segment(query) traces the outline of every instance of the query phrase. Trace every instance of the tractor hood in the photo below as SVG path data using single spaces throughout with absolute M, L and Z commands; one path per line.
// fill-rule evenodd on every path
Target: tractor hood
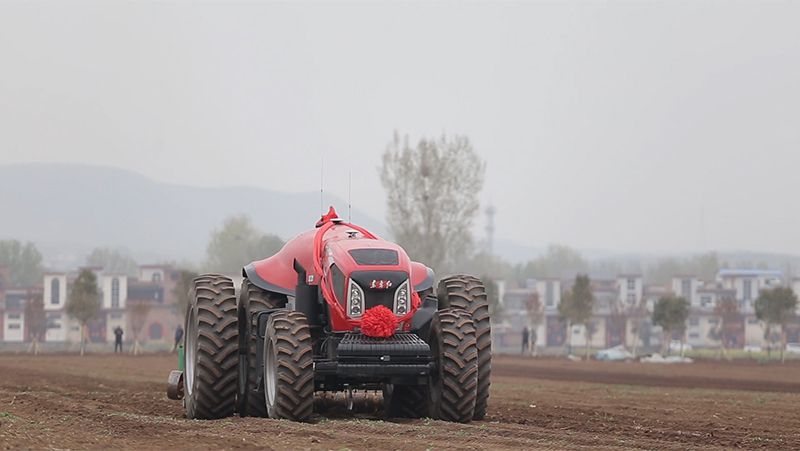
M 423 264 L 411 261 L 405 251 L 397 244 L 381 239 L 373 239 L 365 237 L 345 224 L 336 224 L 326 232 L 323 240 L 324 250 L 321 260 L 323 271 L 329 270 L 334 262 L 343 276 L 362 271 L 388 271 L 405 273 L 414 291 L 420 292 L 432 288 L 434 280 L 434 272 Z M 309 230 L 288 241 L 278 253 L 266 259 L 253 262 L 243 268 L 243 274 L 253 283 L 263 289 L 294 297 L 297 280 L 297 274 L 294 268 L 295 260 L 309 272 L 307 283 L 317 285 L 322 275 L 313 273 L 314 263 L 314 241 L 317 230 Z

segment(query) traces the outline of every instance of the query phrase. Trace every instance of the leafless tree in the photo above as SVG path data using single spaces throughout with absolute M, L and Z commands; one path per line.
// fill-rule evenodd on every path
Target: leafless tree
M 151 306 L 149 301 L 145 300 L 129 300 L 128 303 L 129 319 L 134 340 L 132 351 L 133 355 L 137 355 L 141 352 L 140 335 L 141 331 L 144 326 Z
M 90 269 L 83 269 L 75 281 L 69 294 L 66 310 L 69 315 L 77 320 L 80 324 L 81 341 L 80 344 L 80 355 L 84 356 L 86 345 L 87 331 L 88 323 L 97 317 L 101 307 L 100 295 L 95 274 Z
M 410 146 L 406 135 L 403 139 L 396 133 L 383 155 L 381 177 L 388 201 L 388 221 L 390 229 L 398 243 L 404 247 L 411 257 L 424 262 L 438 271 L 452 270 L 457 262 L 468 255 L 472 247 L 471 229 L 475 217 L 479 210 L 478 194 L 482 188 L 485 169 L 485 164 L 474 150 L 468 138 L 464 136 L 442 137 L 438 139 L 421 139 L 415 148 Z
M 538 337 L 537 330 L 543 319 L 542 304 L 538 292 L 534 292 L 525 300 L 525 308 L 527 316 L 528 324 L 531 330 L 531 340 L 530 345 L 531 349 L 535 354 L 536 350 L 536 344 Z
M 717 324 L 715 334 L 720 343 L 720 355 L 727 357 L 727 352 L 726 347 L 732 331 L 735 327 L 737 322 L 741 320 L 741 316 L 738 303 L 735 299 L 728 297 L 720 299 L 714 309 L 714 313 L 717 318 Z
M 40 293 L 35 295 L 29 295 L 26 301 L 25 308 L 25 321 L 28 329 L 28 333 L 31 340 L 30 352 L 37 356 L 40 350 L 39 344 L 46 332 L 47 323 L 43 300 Z
M 631 325 L 631 334 L 633 338 L 632 352 L 635 358 L 637 355 L 639 343 L 641 340 L 641 335 L 649 316 L 645 300 L 642 298 L 639 302 L 627 307 L 625 313 L 626 316 Z M 627 331 L 625 331 L 626 336 L 627 338 Z

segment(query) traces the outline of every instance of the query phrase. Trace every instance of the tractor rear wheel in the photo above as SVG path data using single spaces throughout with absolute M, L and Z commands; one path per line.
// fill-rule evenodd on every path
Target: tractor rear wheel
M 384 390 L 384 401 L 386 412 L 389 417 L 402 418 L 420 418 L 429 416 L 428 390 L 428 386 L 394 385 L 389 384 Z
M 488 301 L 486 287 L 480 279 L 467 275 L 454 275 L 442 279 L 438 285 L 437 296 L 441 308 L 453 307 L 463 309 L 470 313 L 476 330 L 476 338 L 478 353 L 478 384 L 476 404 L 474 419 L 481 420 L 485 417 L 489 395 L 492 356 L 491 347 L 491 327 Z
M 207 274 L 194 278 L 190 294 L 190 303 L 186 317 L 185 334 L 185 405 L 187 419 L 217 419 L 232 415 L 235 411 L 238 369 L 238 332 L 236 298 L 233 282 L 227 277 L 215 274 Z
M 434 418 L 450 421 L 466 423 L 472 420 L 475 412 L 478 380 L 478 355 L 475 338 L 475 329 L 471 316 L 464 310 L 456 308 L 447 308 L 436 312 L 431 323 L 430 345 L 436 368 L 429 378 L 429 386 L 431 414 Z
M 239 356 L 238 411 L 240 416 L 267 417 L 267 411 L 263 389 L 263 384 L 259 384 L 259 375 L 257 349 L 257 313 L 266 310 L 286 307 L 287 297 L 283 295 L 261 289 L 246 278 L 242 281 L 239 295 L 238 314 L 242 326 L 239 339 L 241 349 L 247 349 L 247 353 Z
M 314 374 L 312 340 L 306 316 L 300 312 L 283 310 L 271 313 L 267 325 L 264 347 L 264 390 L 268 417 L 275 419 L 289 419 L 295 421 L 305 421 L 313 414 L 314 392 Z

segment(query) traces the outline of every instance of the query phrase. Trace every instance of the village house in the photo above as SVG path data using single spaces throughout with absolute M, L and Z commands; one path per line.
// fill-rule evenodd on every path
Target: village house
M 93 343 L 113 343 L 115 327 L 123 328 L 125 341 L 130 342 L 137 338 L 142 343 L 163 348 L 171 346 L 175 329 L 182 321 L 183 313 L 178 311 L 175 290 L 180 278 L 180 272 L 167 265 L 141 265 L 136 278 L 123 273 L 107 272 L 101 267 L 84 267 L 95 274 L 101 299 L 101 310 L 97 318 L 88 324 L 88 340 Z M 0 342 L 28 342 L 32 339 L 26 325 L 25 310 L 27 304 L 36 296 L 41 296 L 46 320 L 46 331 L 43 338 L 45 343 L 76 343 L 80 341 L 80 327 L 77 321 L 69 316 L 66 311 L 69 289 L 77 276 L 77 272 L 45 272 L 41 287 L 8 287 L 6 270 L 0 267 Z M 134 324 L 130 306 L 137 303 L 146 305 L 139 311 L 145 314 L 136 320 L 141 324 Z

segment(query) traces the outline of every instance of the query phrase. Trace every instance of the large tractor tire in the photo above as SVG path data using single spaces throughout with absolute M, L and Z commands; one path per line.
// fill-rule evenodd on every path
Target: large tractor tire
M 388 385 L 384 390 L 384 403 L 388 417 L 402 418 L 422 418 L 430 415 L 428 387 L 424 386 L 396 385 Z
M 275 419 L 287 419 L 295 421 L 305 421 L 312 415 L 314 400 L 314 376 L 312 339 L 306 316 L 297 311 L 278 311 L 270 314 L 267 326 L 264 347 L 264 387 L 268 417 Z
M 435 371 L 429 378 L 430 408 L 431 416 L 442 420 L 465 423 L 473 419 L 475 411 L 478 380 L 478 355 L 473 321 L 469 313 L 462 309 L 448 308 L 436 312 L 432 321 L 429 342 L 436 365 Z
M 241 325 L 239 340 L 240 348 L 247 350 L 245 354 L 240 354 L 239 362 L 238 404 L 237 409 L 240 416 L 267 417 L 267 411 L 263 387 L 263 383 L 259 383 L 259 374 L 257 352 L 257 316 L 254 314 L 268 309 L 285 308 L 287 301 L 287 296 L 260 289 L 246 278 L 242 282 L 239 296 L 238 313 Z
M 469 312 L 473 320 L 476 331 L 476 338 L 478 353 L 478 385 L 474 420 L 483 420 L 486 414 L 490 385 L 492 352 L 491 347 L 491 326 L 487 293 L 484 283 L 478 278 L 467 275 L 454 275 L 442 279 L 438 285 L 437 294 L 440 308 L 459 308 Z
M 217 419 L 233 415 L 235 410 L 238 372 L 238 333 L 236 297 L 233 282 L 227 277 L 215 274 L 207 274 L 195 278 L 190 292 L 190 303 L 186 317 L 185 334 L 185 405 L 187 419 Z

